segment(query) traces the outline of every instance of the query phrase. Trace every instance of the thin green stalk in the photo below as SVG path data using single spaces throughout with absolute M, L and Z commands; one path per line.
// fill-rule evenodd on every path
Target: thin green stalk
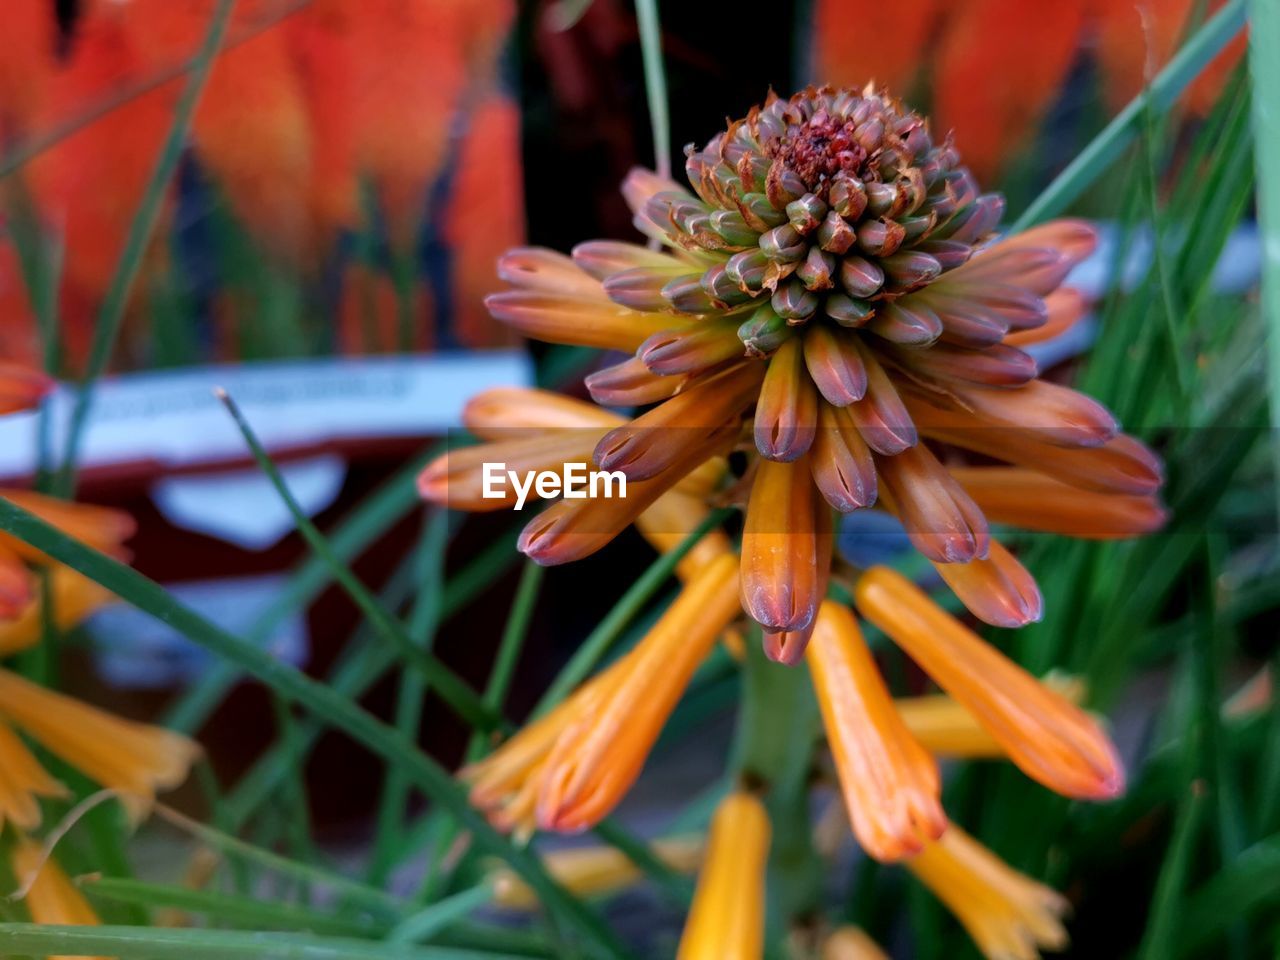
M 384 938 L 390 943 L 409 944 L 427 940 L 457 921 L 485 905 L 492 899 L 493 891 L 487 883 L 483 883 L 434 903 L 408 917 Z
M 1269 393 L 1272 430 L 1272 450 L 1275 476 L 1280 479 L 1280 188 L 1275 181 L 1275 171 L 1280 169 L 1280 54 L 1280 9 L 1274 0 L 1251 0 L 1249 63 L 1253 79 L 1253 122 L 1257 176 L 1257 206 L 1262 252 L 1262 310 L 1267 332 L 1270 379 Z M 1277 511 L 1280 515 L 1280 485 L 1272 484 L 1277 497 Z
M 224 808 L 228 824 L 240 825 L 245 822 L 271 795 L 285 775 L 318 740 L 323 728 L 317 721 L 309 721 L 301 726 L 298 749 L 303 752 L 298 755 L 290 754 L 286 744 L 276 743 L 262 755 L 229 795 Z M 446 619 L 470 602 L 493 578 L 504 573 L 516 556 L 511 542 L 504 538 L 490 545 L 447 582 L 441 618 Z M 352 700 L 361 697 L 395 662 L 394 653 L 381 643 L 366 648 L 362 640 L 349 645 L 355 652 L 351 660 L 342 662 L 331 673 L 325 682 Z M 366 623 L 360 632 L 372 634 L 372 630 Z
M 389 763 L 401 763 L 417 787 L 460 820 L 481 850 L 504 859 L 535 891 L 544 904 L 574 928 L 604 956 L 627 956 L 627 952 L 596 913 L 586 907 L 549 875 L 535 855 L 516 846 L 472 808 L 464 792 L 445 769 L 390 727 L 329 687 L 220 628 L 174 598 L 163 587 L 124 564 L 82 544 L 9 501 L 0 499 L 0 529 L 107 588 L 125 601 L 161 620 L 218 656 L 231 660 L 270 688 L 356 740 Z M 39 953 L 120 954 L 115 948 L 35 950 Z
M 155 812 L 158 816 L 212 848 L 244 862 L 248 862 L 309 885 L 319 886 L 331 890 L 347 902 L 380 917 L 394 919 L 400 915 L 402 908 L 400 901 L 382 890 L 349 878 L 339 873 L 308 863 L 301 862 L 260 847 L 222 831 L 198 822 L 164 805 L 158 805 Z
M 420 570 L 417 598 L 410 616 L 408 631 L 411 640 L 422 650 L 431 650 L 439 621 L 440 602 L 443 589 L 445 555 L 449 528 L 448 510 L 433 510 L 426 523 L 416 557 Z M 403 843 L 404 822 L 410 790 L 406 777 L 394 764 L 386 768 L 384 786 L 377 817 L 369 874 L 370 883 L 384 883 L 397 859 Z M 395 725 L 407 739 L 417 742 L 427 687 L 421 673 L 404 669 L 400 674 L 395 711 Z
M 633 584 L 577 650 L 546 691 L 533 712 L 535 718 L 543 715 L 561 701 L 588 676 L 612 644 L 658 589 L 672 574 L 679 561 L 710 531 L 724 522 L 733 512 L 731 508 L 723 508 L 712 513 L 673 550 L 659 557 Z
M 328 539 L 336 556 L 345 563 L 351 562 L 419 503 L 414 482 L 421 465 L 437 448 L 420 457 L 392 477 L 357 506 L 335 528 Z M 306 607 L 332 583 L 331 568 L 317 556 L 311 556 L 297 567 L 280 592 L 279 598 L 247 629 L 246 638 L 261 645 L 290 613 Z M 219 663 L 168 710 L 164 718 L 164 724 L 190 734 L 199 729 L 237 679 L 237 671 L 232 664 Z
M 201 46 L 185 82 L 175 109 L 173 120 L 130 226 L 121 255 L 104 298 L 95 326 L 88 361 L 72 411 L 55 489 L 60 495 L 69 496 L 74 490 L 77 457 L 92 398 L 94 385 L 108 364 L 143 257 L 158 220 L 166 192 L 178 165 L 195 110 L 228 26 L 236 0 L 218 0 Z
M 1204 68 L 1244 28 L 1247 0 L 1229 0 L 1218 13 L 1204 24 L 1159 73 L 1148 88 L 1136 97 L 1094 138 L 1029 206 L 1013 225 L 1010 232 L 1017 232 L 1061 213 L 1109 170 L 1140 132 L 1144 111 L 1150 107 L 1158 111 L 1166 110 L 1196 78 Z M 1265 52 L 1259 59 L 1274 55 L 1275 46 L 1259 44 L 1258 49 Z M 1265 8 L 1269 0 L 1260 0 L 1254 6 Z M 1257 44 L 1257 24 L 1252 33 Z
M 529 627 L 537 600 L 545 568 L 532 561 L 526 561 L 512 606 L 483 696 L 484 703 L 496 711 L 502 709 Z
M 97 877 L 82 882 L 83 890 L 92 896 L 155 909 L 174 909 L 199 915 L 240 928 L 254 929 L 273 928 L 287 931 L 304 930 L 318 934 L 341 936 L 379 938 L 388 931 L 388 925 L 354 917 L 348 917 L 295 904 L 281 903 L 258 897 L 199 890 L 112 877 Z
M 433 685 L 444 701 L 472 726 L 488 730 L 500 725 L 500 721 L 471 688 L 432 654 L 416 645 L 404 628 L 382 605 L 378 599 L 337 556 L 332 546 L 294 498 L 278 469 L 268 455 L 235 402 L 225 391 L 219 388 L 215 393 L 235 421 L 259 466 L 275 488 L 295 521 L 297 528 L 313 551 L 329 568 L 334 581 L 344 590 L 379 633 L 411 667 L 419 671 Z
M 103 955 L 125 960 L 519 960 L 523 955 L 434 946 L 420 948 L 333 937 L 318 937 L 306 934 L 119 926 L 72 926 L 25 923 L 0 924 L 0 956 L 39 955 Z
M 661 30 L 656 0 L 636 0 L 636 9 L 644 69 L 647 103 L 650 117 L 655 156 L 655 169 L 659 176 L 666 178 L 671 177 L 671 146 L 668 96 L 662 50 Z

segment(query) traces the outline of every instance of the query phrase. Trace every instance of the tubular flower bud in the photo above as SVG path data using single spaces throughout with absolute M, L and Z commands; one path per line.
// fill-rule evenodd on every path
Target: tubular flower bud
M 1064 949 L 1069 940 L 1061 919 L 1069 911 L 1066 899 L 1054 890 L 1020 873 L 952 824 L 939 840 L 905 863 L 909 869 L 940 899 L 962 924 L 982 953 L 990 960 L 1036 959 L 1039 949 L 1054 951 Z
M 772 830 L 761 800 L 745 792 L 734 792 L 721 801 L 712 820 L 704 862 L 700 872 L 696 891 L 678 948 L 677 960 L 747 960 L 764 956 L 765 876 Z
M 905 578 L 886 567 L 874 567 L 855 584 L 855 599 L 860 613 L 887 634 L 949 694 L 978 720 L 1009 756 L 1028 775 L 1064 796 L 1085 799 L 1110 799 L 1124 792 L 1124 773 L 1113 746 L 1093 718 L 1050 687 L 1044 685 L 954 619 Z
M 822 604 L 806 655 L 850 820 L 860 844 L 873 858 L 889 862 L 919 852 L 926 841 L 937 839 L 948 823 L 940 803 L 940 781 L 935 761 L 916 741 L 899 716 L 851 612 L 830 600 Z
M 471 784 L 471 799 L 498 827 L 527 833 L 536 827 L 563 832 L 579 832 L 596 824 L 613 809 L 637 777 L 658 734 L 693 673 L 722 632 L 738 614 L 737 579 L 734 558 L 724 554 L 709 562 L 683 589 L 677 599 L 631 652 L 576 692 L 553 711 L 526 727 L 489 757 L 461 772 Z

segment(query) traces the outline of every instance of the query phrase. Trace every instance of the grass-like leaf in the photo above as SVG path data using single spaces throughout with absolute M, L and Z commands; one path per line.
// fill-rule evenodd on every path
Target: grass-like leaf
M 0 498 L 0 528 L 111 590 L 128 603 L 164 622 L 220 657 L 233 661 L 285 699 L 297 703 L 318 718 L 353 738 L 389 763 L 400 764 L 417 787 L 451 813 L 469 830 L 480 848 L 506 861 L 538 894 L 544 904 L 579 932 L 603 956 L 626 956 L 625 950 L 600 918 L 553 880 L 533 853 L 515 846 L 471 807 L 464 792 L 447 771 L 391 727 L 383 723 L 339 693 L 206 620 L 165 591 L 163 587 L 128 566 L 82 544 L 9 501 Z M 113 948 L 55 949 L 54 953 L 120 953 Z

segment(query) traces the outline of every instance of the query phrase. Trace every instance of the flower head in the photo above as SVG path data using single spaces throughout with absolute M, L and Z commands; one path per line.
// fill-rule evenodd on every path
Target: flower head
M 996 235 L 1004 201 L 980 190 L 949 139 L 936 142 L 925 120 L 879 89 L 808 89 L 787 100 L 773 97 L 700 148 L 687 151 L 691 192 L 645 171 L 634 171 L 623 186 L 638 228 L 665 250 L 611 241 L 584 242 L 569 257 L 543 250 L 515 249 L 499 260 L 499 273 L 513 288 L 488 298 L 493 315 L 535 338 L 626 351 L 635 356 L 590 376 L 586 385 L 599 404 L 647 407 L 634 420 L 539 440 L 524 437 L 515 453 L 555 464 L 590 445 L 598 469 L 623 472 L 632 483 L 626 500 L 562 500 L 527 526 L 519 547 L 540 563 L 564 563 L 596 551 L 708 460 L 746 443 L 749 457 L 736 492 L 747 508 L 740 568 L 744 608 L 766 630 L 769 655 L 794 662 L 801 654 L 826 587 L 832 514 L 875 506 L 893 513 L 974 615 L 998 626 L 1019 626 L 1039 618 L 1043 607 L 1034 580 L 989 534 L 988 518 L 1083 536 L 1130 536 L 1159 526 L 1160 463 L 1142 444 L 1120 434 L 1111 414 L 1082 394 L 1040 379 L 1032 358 L 1010 342 L 1050 323 L 1068 325 L 1085 310 L 1082 297 L 1059 288 L 1070 269 L 1095 248 L 1094 230 L 1079 221 L 1057 221 L 1005 239 Z M 941 444 L 993 457 L 1013 467 L 953 467 Z M 477 468 L 465 451 L 453 460 L 455 488 L 465 495 Z M 443 462 L 428 468 L 423 493 L 442 500 Z

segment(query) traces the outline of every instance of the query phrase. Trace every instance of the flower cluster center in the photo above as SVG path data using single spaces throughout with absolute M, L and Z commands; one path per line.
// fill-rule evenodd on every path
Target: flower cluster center
M 785 164 L 796 172 L 811 189 L 840 172 L 858 176 L 868 159 L 868 150 L 856 139 L 857 125 L 854 121 L 832 116 L 827 110 L 819 110 L 809 119 L 773 145 L 771 156 L 781 156 Z

